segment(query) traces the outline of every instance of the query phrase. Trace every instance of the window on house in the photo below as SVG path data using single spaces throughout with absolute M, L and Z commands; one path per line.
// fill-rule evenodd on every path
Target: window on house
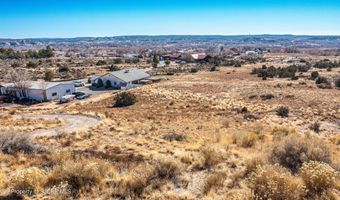
M 57 96 L 57 95 L 56 91 L 55 93 L 52 93 L 52 96 Z
M 66 93 L 70 93 L 71 91 L 72 90 L 68 89 L 67 88 Z
M 114 82 L 114 86 L 115 85 L 118 83 Z

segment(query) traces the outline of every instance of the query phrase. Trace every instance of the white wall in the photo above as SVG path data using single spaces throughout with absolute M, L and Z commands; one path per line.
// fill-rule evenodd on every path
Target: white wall
M 52 100 L 59 99 L 63 96 L 67 94 L 73 94 L 71 93 L 75 92 L 75 88 L 74 84 L 60 84 L 46 90 L 46 94 L 47 100 Z M 56 96 L 52 96 L 53 93 L 57 93 L 57 95 Z M 69 92 L 66 91 L 69 90 Z

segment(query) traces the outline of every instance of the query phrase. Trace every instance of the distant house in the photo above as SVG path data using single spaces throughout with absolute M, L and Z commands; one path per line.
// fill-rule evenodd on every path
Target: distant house
M 117 71 L 110 72 L 96 79 L 95 82 L 97 86 L 110 87 L 122 87 L 129 88 L 134 87 L 137 83 L 138 85 L 141 80 L 144 80 L 150 78 L 150 75 L 143 71 L 143 70 L 135 68 L 131 68 L 129 69 L 125 69 Z
M 210 61 L 208 60 L 212 57 L 210 56 L 205 53 L 196 53 L 198 54 L 193 54 L 191 55 L 193 59 L 197 62 L 205 62 Z
M 73 83 L 63 83 L 49 82 L 29 81 L 28 83 L 27 81 L 27 86 L 24 90 L 17 88 L 15 84 L 13 83 L 9 83 L 1 84 L 0 87 L 0 94 L 3 95 L 10 95 L 15 97 L 20 98 L 26 97 L 33 100 L 43 102 L 41 101 L 46 101 L 58 99 L 67 94 L 71 94 L 75 91 L 75 87 Z

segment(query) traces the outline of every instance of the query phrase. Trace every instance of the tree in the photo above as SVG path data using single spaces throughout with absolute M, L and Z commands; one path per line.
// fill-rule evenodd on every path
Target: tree
M 169 61 L 171 60 L 165 60 L 166 67 L 167 66 L 169 66 L 171 62 Z
M 114 60 L 113 58 L 113 63 L 116 64 L 120 64 L 124 61 L 120 58 L 115 58 Z
M 103 81 L 100 77 L 97 82 L 97 87 L 99 88 L 104 86 Z
M 30 82 L 31 78 L 29 74 L 26 71 L 22 70 L 13 70 L 9 72 L 6 78 L 8 82 L 10 82 L 14 84 L 14 87 L 17 91 L 19 96 L 22 97 L 26 97 L 27 95 L 27 90 L 29 87 L 31 83 Z
M 111 88 L 112 86 L 112 84 L 110 80 L 107 80 L 106 83 L 106 88 Z
M 159 59 L 158 55 L 154 54 L 153 57 L 152 64 L 153 62 L 153 67 L 157 67 L 159 63 Z
M 45 71 L 44 80 L 47 81 L 51 81 L 54 77 L 54 72 L 50 69 L 49 69 Z

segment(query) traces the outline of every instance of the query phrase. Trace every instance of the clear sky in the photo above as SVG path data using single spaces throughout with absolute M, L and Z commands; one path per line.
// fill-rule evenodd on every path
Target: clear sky
M 65 37 L 104 36 L 129 35 L 219 35 L 278 34 L 334 35 L 340 35 L 340 0 L 209 0 L 202 1 L 196 0 L 95 0 L 91 1 L 87 0 L 0 0 L 0 38 Z

